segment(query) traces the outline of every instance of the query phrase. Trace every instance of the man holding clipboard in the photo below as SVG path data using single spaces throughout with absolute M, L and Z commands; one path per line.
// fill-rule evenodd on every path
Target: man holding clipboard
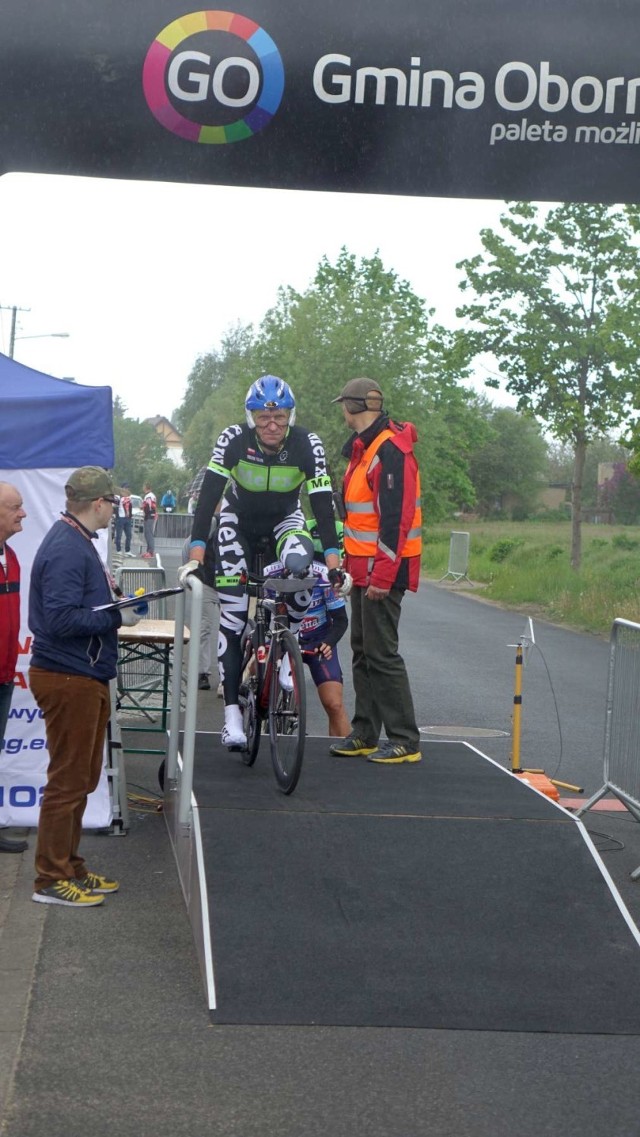
M 33 901 L 79 908 L 101 906 L 105 894 L 118 891 L 119 883 L 88 869 L 79 851 L 83 817 L 88 796 L 97 786 L 102 768 L 105 734 L 110 712 L 109 681 L 116 676 L 118 627 L 136 625 L 149 608 L 138 600 L 134 607 L 114 608 L 115 589 L 94 543 L 98 530 L 109 527 L 116 495 L 111 476 L 101 467 L 87 466 L 74 471 L 66 485 L 66 508 L 40 544 L 30 574 L 29 625 L 34 635 L 29 684 L 44 718 L 50 759 L 40 812 L 36 853 L 36 877 Z

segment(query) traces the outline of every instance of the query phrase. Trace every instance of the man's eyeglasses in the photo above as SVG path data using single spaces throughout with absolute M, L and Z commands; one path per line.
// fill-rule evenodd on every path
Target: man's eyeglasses
M 270 422 L 274 422 L 277 426 L 285 426 L 289 421 L 289 412 L 285 411 L 261 411 L 254 414 L 254 420 L 258 426 L 266 425 Z
M 103 500 L 113 505 L 117 504 L 117 497 L 113 495 L 101 495 L 101 498 L 95 500 Z

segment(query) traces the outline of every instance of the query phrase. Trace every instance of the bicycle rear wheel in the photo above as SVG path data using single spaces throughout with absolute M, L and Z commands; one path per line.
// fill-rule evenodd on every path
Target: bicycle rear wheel
M 243 763 L 251 767 L 255 762 L 259 749 L 262 724 L 257 710 L 257 675 L 251 673 L 251 666 L 256 663 L 252 640 L 247 636 L 244 648 L 241 672 L 241 679 L 239 691 L 239 703 L 243 719 L 243 725 L 247 740 L 246 746 L 240 751 Z
M 281 635 L 274 635 L 271 650 L 272 667 L 269 700 L 269 728 L 272 764 L 279 787 L 286 794 L 290 794 L 295 789 L 302 769 L 306 732 L 306 694 L 303 662 L 297 640 L 290 631 L 285 630 Z M 288 656 L 289 666 L 283 671 L 283 660 Z

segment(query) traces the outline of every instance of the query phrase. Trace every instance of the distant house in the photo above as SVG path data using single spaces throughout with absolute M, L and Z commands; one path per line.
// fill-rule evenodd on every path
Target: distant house
M 182 436 L 175 426 L 166 418 L 162 416 L 154 416 L 146 419 L 145 421 L 151 424 L 159 435 L 164 441 L 167 448 L 167 455 L 177 466 L 183 466 L 183 443 Z
M 566 482 L 559 482 L 555 483 L 549 483 L 541 489 L 538 499 L 538 505 L 550 510 L 557 510 L 567 506 L 567 512 L 570 512 L 568 503 L 570 499 L 570 484 Z

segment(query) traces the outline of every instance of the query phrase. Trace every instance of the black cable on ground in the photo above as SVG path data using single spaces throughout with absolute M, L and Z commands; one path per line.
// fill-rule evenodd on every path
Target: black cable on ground
M 550 672 L 543 653 L 539 645 L 535 642 L 535 646 L 539 652 L 541 657 L 548 677 L 550 690 L 552 695 L 556 714 L 556 719 L 558 726 L 560 749 L 557 764 L 553 774 L 546 775 L 551 779 L 556 778 L 561 768 L 563 756 L 563 737 L 558 705 Z

